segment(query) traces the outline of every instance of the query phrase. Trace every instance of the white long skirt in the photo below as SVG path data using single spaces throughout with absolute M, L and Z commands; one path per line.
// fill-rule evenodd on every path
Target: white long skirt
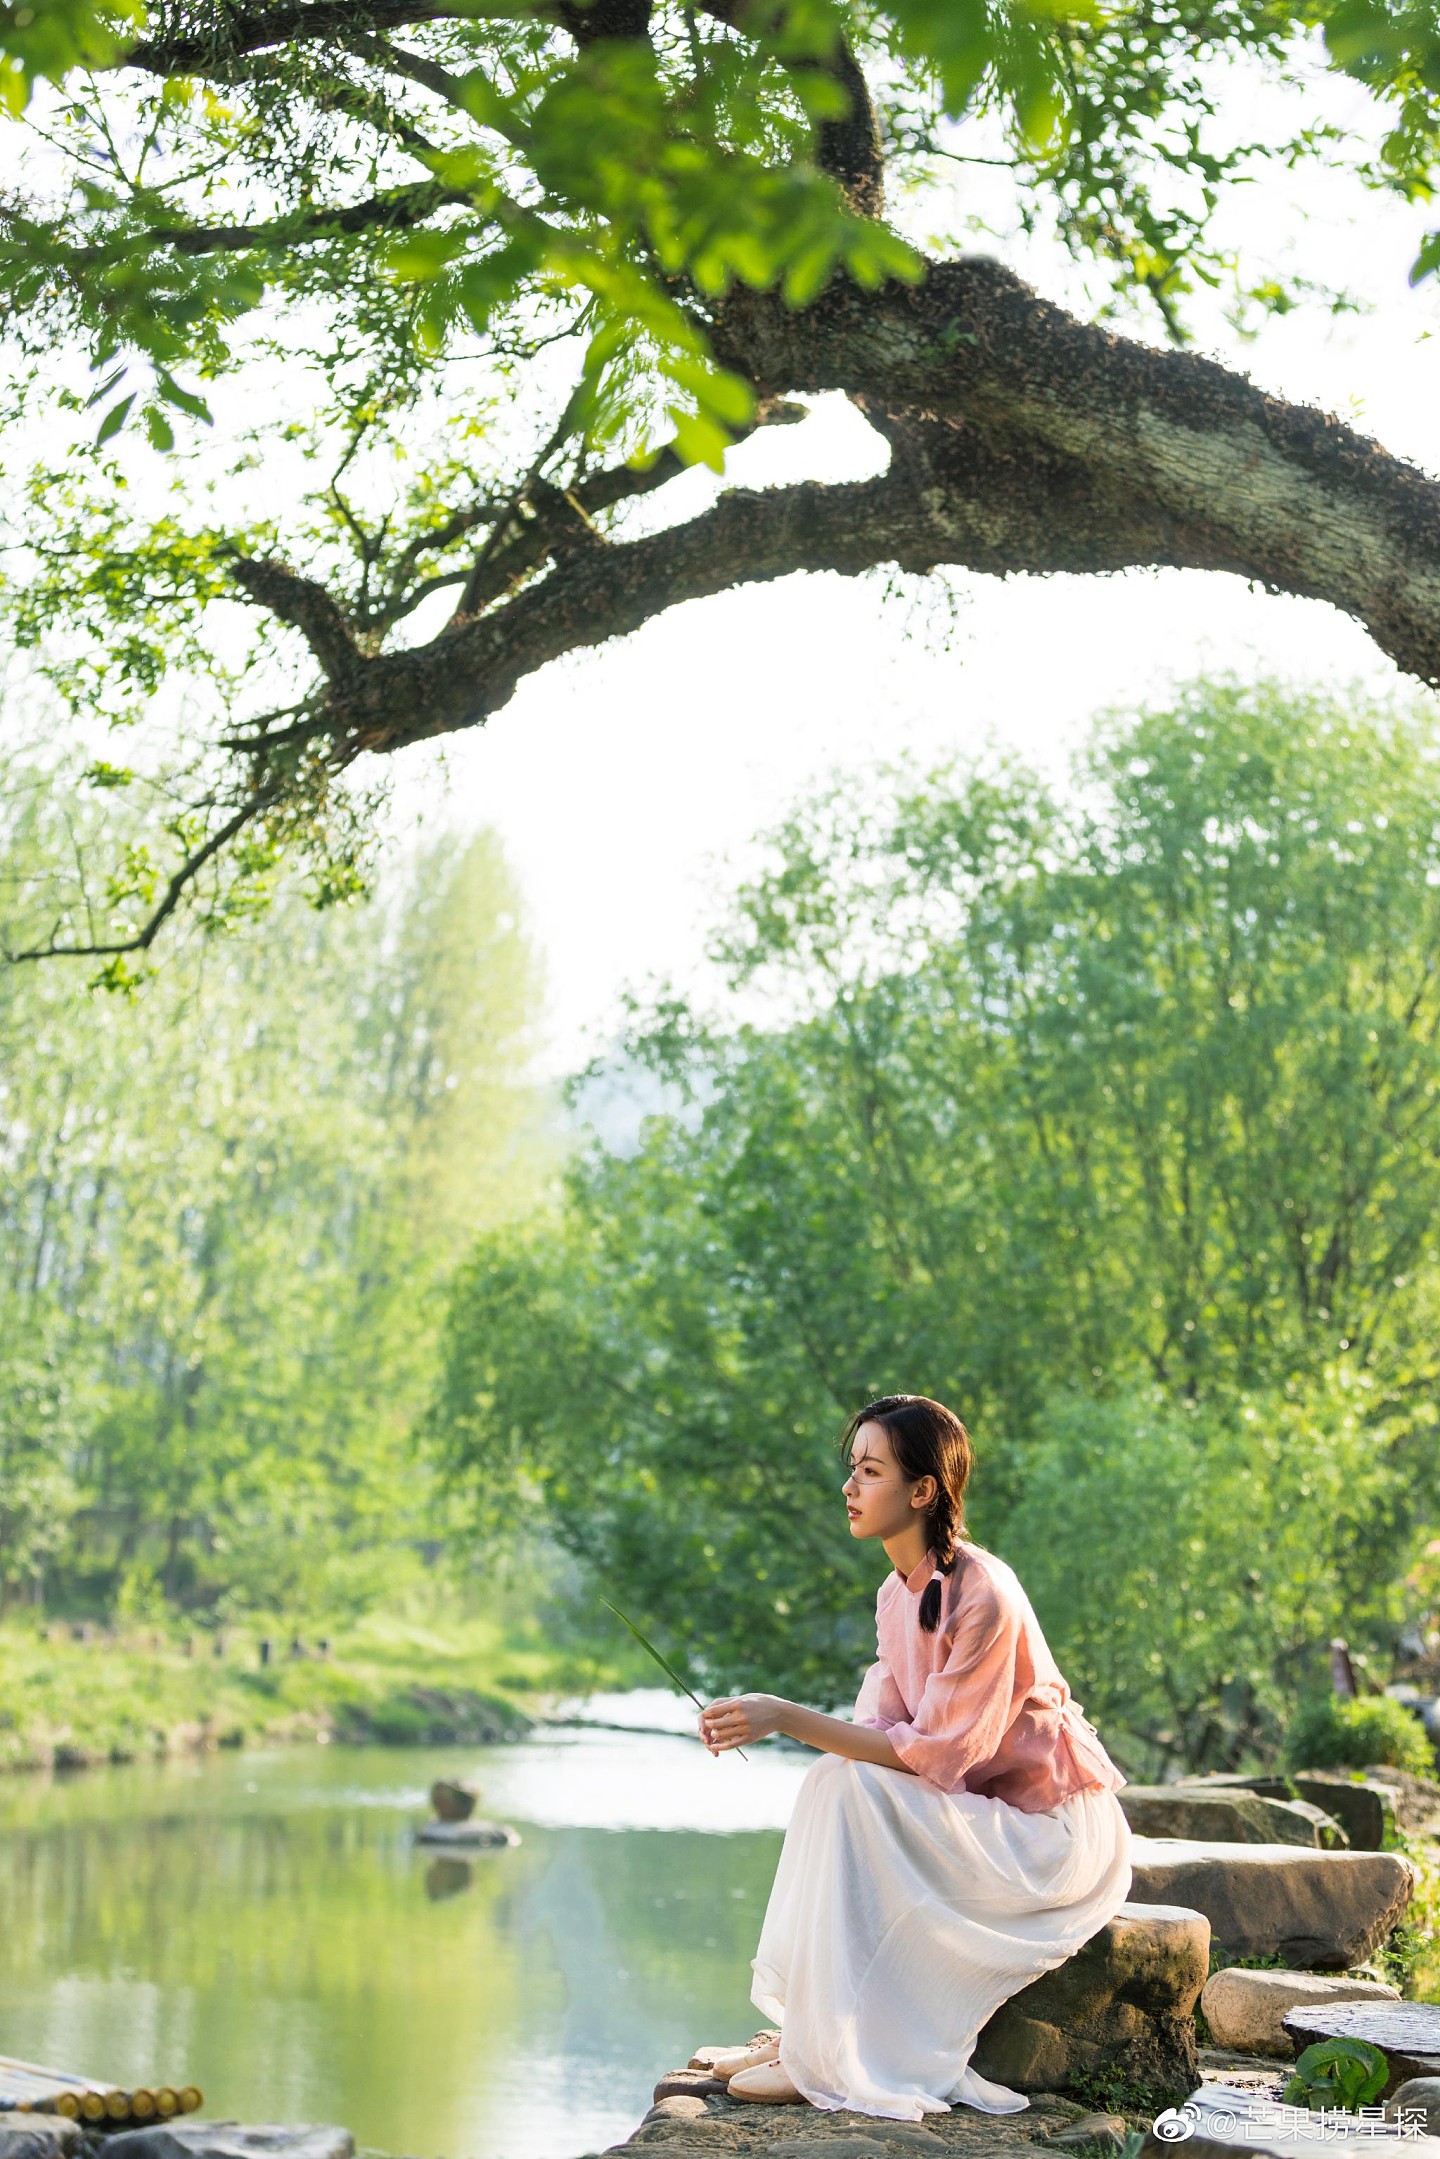
M 969 2065 L 979 2032 L 1002 2003 L 1044 1972 L 1057 1968 L 1115 1915 L 1131 1891 L 1131 1833 L 1115 1792 L 1088 1789 L 1047 1812 L 1026 1812 L 998 1799 L 962 1792 L 947 1794 L 907 1772 L 826 1754 L 805 1776 L 783 1846 L 753 1966 L 752 2000 L 781 2031 L 780 2061 L 798 2090 L 816 2107 L 913 2121 L 958 2102 L 991 2114 L 1024 2110 L 1029 2099 L 977 2074 Z

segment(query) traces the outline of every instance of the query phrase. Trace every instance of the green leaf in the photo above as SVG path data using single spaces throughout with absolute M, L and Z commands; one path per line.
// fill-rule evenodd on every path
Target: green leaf
M 754 417 L 756 402 L 753 386 L 744 378 L 730 370 L 714 365 L 708 366 L 684 354 L 667 360 L 666 370 L 677 383 L 691 393 L 702 410 L 735 427 L 747 426 Z
M 156 371 L 156 383 L 160 394 L 165 401 L 207 425 L 213 425 L 213 416 L 206 402 L 197 394 L 186 389 L 163 368 Z
M 123 378 L 127 369 L 123 364 L 111 373 L 90 395 L 85 401 L 82 409 L 88 410 L 105 399 Z
M 96 437 L 96 448 L 100 447 L 113 438 L 124 426 L 131 408 L 135 401 L 136 393 L 132 392 L 113 405 L 102 421 Z
M 725 453 L 731 445 L 732 438 L 722 426 L 702 414 L 690 414 L 672 406 L 667 412 L 674 428 L 676 452 L 685 463 L 706 465 L 718 474 L 723 473 Z

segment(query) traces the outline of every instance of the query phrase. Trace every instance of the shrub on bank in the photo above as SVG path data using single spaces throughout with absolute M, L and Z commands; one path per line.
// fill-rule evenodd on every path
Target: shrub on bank
M 1434 1751 L 1418 1719 L 1399 1702 L 1386 1695 L 1355 1699 L 1327 1695 L 1302 1703 L 1286 1728 L 1284 1748 L 1285 1766 L 1294 1769 L 1335 1766 L 1361 1768 L 1379 1763 L 1402 1768 L 1422 1776 L 1433 1775 L 1436 1765 Z

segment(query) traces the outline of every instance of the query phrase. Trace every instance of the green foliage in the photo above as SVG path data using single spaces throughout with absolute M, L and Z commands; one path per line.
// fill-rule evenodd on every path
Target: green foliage
M 1372 1960 L 1379 1975 L 1408 1999 L 1423 2001 L 1435 1999 L 1437 1958 L 1440 1954 L 1440 1870 L 1429 1838 L 1410 1835 L 1396 1827 L 1387 1835 L 1387 1847 L 1403 1854 L 1414 1870 L 1417 1887 L 1399 1922 L 1378 1948 Z
M 0 105 L 11 118 L 23 113 L 38 80 L 59 84 L 76 69 L 110 65 L 140 29 L 145 11 L 139 0 L 32 0 L 30 5 L 7 6 L 0 17 Z
M 1416 1716 L 1399 1702 L 1383 1695 L 1344 1699 L 1329 1693 L 1301 1704 L 1286 1728 L 1284 1752 L 1287 1765 L 1293 1769 L 1332 1765 L 1359 1768 L 1388 1763 L 1421 1775 L 1433 1775 L 1436 1766 L 1433 1748 Z
M 1297 2059 L 1295 2067 L 1282 2092 L 1283 2103 L 1315 2109 L 1340 2108 L 1350 2112 L 1373 2101 L 1386 2086 L 1390 2066 L 1382 2050 L 1366 2042 L 1344 2037 L 1320 2041 L 1306 2048 Z
M 631 1148 L 592 1147 L 572 1164 L 556 1214 L 483 1239 L 455 1285 L 433 1434 L 487 1536 L 538 1501 L 558 1541 L 698 1676 L 844 1701 L 870 1652 L 875 1558 L 846 1539 L 833 1441 L 849 1411 L 875 1391 L 927 1391 L 958 1406 L 978 1441 L 971 1531 L 1019 1569 L 1074 1690 L 1120 1745 L 1203 1769 L 1248 1748 L 1269 1752 L 1334 1633 L 1384 1642 L 1405 1611 L 1404 1571 L 1440 1501 L 1433 1226 L 1440 1206 L 1440 996 L 1431 965 L 1440 912 L 1429 722 L 1343 703 L 1217 684 L 1099 732 L 1066 807 L 1023 770 L 950 771 L 822 800 L 787 824 L 716 948 L 735 986 L 778 1018 L 724 1032 L 674 1001 L 638 1018 L 620 1076 L 652 1111 Z
M 273 946 L 240 928 L 224 942 L 194 938 L 169 977 L 137 1001 L 90 998 L 71 970 L 4 970 L 0 984 L 0 1596 L 146 1619 L 171 1605 L 221 1620 L 238 1612 L 351 1615 L 399 1594 L 444 1526 L 408 1451 L 407 1429 L 429 1386 L 441 1276 L 480 1224 L 524 1204 L 545 1164 L 540 1102 L 522 1078 L 534 980 L 507 872 L 491 839 L 436 844 L 416 859 L 382 908 L 319 917 L 282 887 Z M 12 766 L 0 871 L 14 904 L 36 905 L 87 841 L 83 793 Z
M 13 477 L 0 604 L 78 726 L 184 712 L 169 785 L 183 809 L 144 864 L 120 863 L 111 946 L 139 933 L 153 902 L 250 800 L 250 853 L 232 904 L 262 908 L 281 857 L 305 861 L 323 902 L 363 884 L 369 821 L 336 783 L 336 769 L 377 747 L 385 728 L 317 690 L 361 659 L 410 645 L 418 617 L 471 621 L 551 572 L 560 553 L 623 529 L 635 496 L 684 465 L 719 470 L 737 437 L 773 418 L 743 325 L 759 294 L 835 329 L 836 361 L 801 361 L 796 380 L 845 387 L 840 288 L 863 294 L 925 276 L 919 244 L 973 245 L 972 201 L 952 188 L 955 160 L 1008 168 L 1014 201 L 1000 222 L 1059 236 L 1116 307 L 1143 298 L 1180 339 L 1196 287 L 1222 291 L 1238 324 L 1293 305 L 1301 288 L 1273 265 L 1240 260 L 1214 222 L 1265 169 L 1347 158 L 1360 182 L 1420 204 L 1434 193 L 1437 132 L 1434 8 L 1403 0 L 1186 0 L 1144 11 L 1100 0 L 766 0 L 740 7 L 445 0 L 402 25 L 369 2 L 272 19 L 228 0 L 36 0 L 0 10 L 0 101 L 14 113 L 0 247 L 12 360 L 0 423 Z M 1361 89 L 1378 146 L 1315 117 L 1308 91 L 1327 68 Z M 1262 140 L 1237 133 L 1231 85 L 1243 77 L 1268 99 Z M 143 979 L 143 959 L 106 949 L 102 979 L 128 993 Z M 574 525 L 537 531 L 537 505 L 570 504 Z M 93 929 L 79 904 L 58 925 L 62 945 Z M 1428 276 L 1440 241 L 1428 236 L 1413 271 Z M 894 212 L 879 211 L 881 152 Z
M 1150 2083 L 1115 2065 L 1100 2065 L 1072 2073 L 1065 2084 L 1066 2096 L 1079 2100 L 1095 2111 L 1118 2114 L 1127 2117 L 1133 2125 L 1148 2128 L 1157 2113 L 1189 2094 L 1187 2090 Z
M 486 1609 L 467 1619 L 450 1613 L 417 1621 L 376 1614 L 336 1626 L 323 1659 L 308 1633 L 300 1657 L 289 1654 L 288 1633 L 274 1635 L 272 1663 L 260 1666 L 257 1643 L 264 1626 L 225 1630 L 217 1641 L 183 1637 L 172 1625 L 78 1640 L 66 1626 L 43 1631 L 15 1616 L 0 1628 L 0 1771 L 57 1765 L 90 1766 L 222 1746 L 328 1737 L 364 1742 L 470 1744 L 524 1732 L 529 1721 L 522 1703 L 546 1689 L 573 1684 L 569 1654 L 502 1595 L 491 1595 Z

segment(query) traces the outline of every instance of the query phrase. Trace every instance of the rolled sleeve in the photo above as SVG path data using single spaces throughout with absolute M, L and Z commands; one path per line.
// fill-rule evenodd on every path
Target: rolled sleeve
M 1022 1639 L 1021 1615 L 993 1590 L 963 1609 L 945 1664 L 927 1679 L 915 1714 L 909 1721 L 897 1720 L 886 1727 L 896 1755 L 915 1774 L 948 1793 L 960 1789 L 970 1768 L 993 1758 L 1013 1718 L 1017 1659 Z
M 881 1655 L 864 1674 L 852 1717 L 853 1723 L 887 1731 L 906 1715 L 906 1705 L 887 1662 Z

